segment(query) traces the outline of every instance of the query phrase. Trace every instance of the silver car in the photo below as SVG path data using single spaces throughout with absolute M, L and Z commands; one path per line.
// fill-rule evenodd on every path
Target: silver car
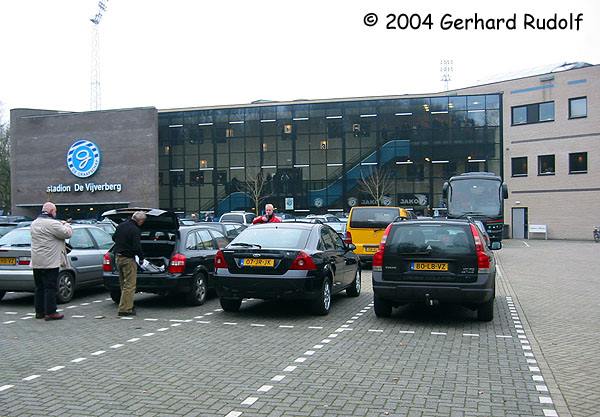
M 73 234 L 67 241 L 73 249 L 68 256 L 69 266 L 60 269 L 57 296 L 57 303 L 66 303 L 72 299 L 76 289 L 87 286 L 99 285 L 103 284 L 103 272 L 102 267 L 104 255 L 113 243 L 111 236 L 103 230 L 92 225 L 78 224 L 72 224 Z M 12 230 L 0 239 L 0 301 L 7 291 L 20 292 L 34 292 L 35 288 L 32 269 L 30 264 L 31 258 L 31 234 L 29 226 Z

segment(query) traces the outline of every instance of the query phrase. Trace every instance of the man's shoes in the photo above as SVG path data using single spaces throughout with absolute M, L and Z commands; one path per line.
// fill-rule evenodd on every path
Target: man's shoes
M 136 316 L 136 312 L 134 308 L 132 311 L 128 312 L 118 312 L 118 316 Z
M 64 318 L 64 316 L 63 314 L 55 313 L 51 313 L 53 314 L 46 315 L 44 319 L 46 320 L 44 321 L 59 320 L 60 320 Z
M 45 313 L 36 313 L 35 316 L 36 319 L 44 319 L 45 317 Z

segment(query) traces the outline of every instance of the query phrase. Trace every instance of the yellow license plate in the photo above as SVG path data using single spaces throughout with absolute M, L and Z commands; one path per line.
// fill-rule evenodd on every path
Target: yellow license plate
M 274 259 L 246 258 L 245 257 L 242 261 L 242 266 L 263 267 L 273 267 L 274 265 Z
M 411 262 L 411 270 L 420 271 L 448 271 L 448 263 L 423 262 Z
M 0 265 L 16 265 L 16 258 L 0 258 Z
M 364 249 L 365 252 L 377 252 L 378 248 L 378 246 L 369 247 L 365 246 Z

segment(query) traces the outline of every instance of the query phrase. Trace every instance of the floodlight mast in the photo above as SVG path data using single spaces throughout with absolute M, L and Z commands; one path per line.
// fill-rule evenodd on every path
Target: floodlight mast
M 89 19 L 93 24 L 92 33 L 91 66 L 91 80 L 90 103 L 90 110 L 101 110 L 101 97 L 100 74 L 100 62 L 99 25 L 102 19 L 103 13 L 105 13 L 107 9 L 106 4 L 109 0 L 100 0 L 97 5 L 98 9 L 94 17 Z

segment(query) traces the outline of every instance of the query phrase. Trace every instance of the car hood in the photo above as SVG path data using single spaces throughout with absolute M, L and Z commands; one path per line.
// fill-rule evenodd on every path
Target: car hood
M 131 217 L 136 211 L 141 211 L 145 213 L 147 217 L 145 222 L 141 227 L 142 232 L 146 230 L 153 231 L 159 230 L 166 231 L 175 231 L 179 230 L 179 222 L 177 216 L 174 212 L 150 208 L 120 208 L 107 211 L 102 214 L 105 217 L 111 220 L 117 224 L 119 224 Z

